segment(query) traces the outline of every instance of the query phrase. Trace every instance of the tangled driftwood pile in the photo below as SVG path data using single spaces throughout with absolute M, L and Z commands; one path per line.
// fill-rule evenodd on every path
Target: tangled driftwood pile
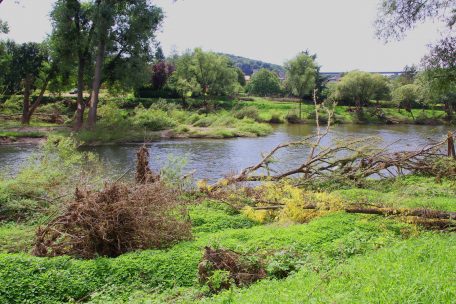
M 136 176 L 138 183 L 134 184 L 124 183 L 115 183 L 105 185 L 104 189 L 95 191 L 77 188 L 74 199 L 66 203 L 61 214 L 45 226 L 38 229 L 33 253 L 38 256 L 46 256 L 71 255 L 83 258 L 91 258 L 97 256 L 105 256 L 114 257 L 133 250 L 149 248 L 162 248 L 173 244 L 181 240 L 191 238 L 191 226 L 184 205 L 175 192 L 164 185 L 158 179 L 148 167 L 148 163 L 144 158 L 149 155 L 144 147 L 138 153 L 137 171 Z

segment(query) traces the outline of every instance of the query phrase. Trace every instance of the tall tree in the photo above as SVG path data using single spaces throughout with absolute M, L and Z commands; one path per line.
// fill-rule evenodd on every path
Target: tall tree
M 169 78 L 175 70 L 175 66 L 173 64 L 163 61 L 159 61 L 152 66 L 152 77 L 151 81 L 153 89 L 159 90 L 163 88 L 166 84 Z
M 309 95 L 315 87 L 316 83 L 316 78 L 317 72 L 316 65 L 312 57 L 304 52 L 299 54 L 293 59 L 285 63 L 286 75 L 286 86 L 291 90 L 292 94 L 300 98 L 299 107 L 299 115 L 301 119 L 302 113 L 302 102 L 306 95 Z
M 133 81 L 139 79 L 133 76 L 141 75 L 141 79 L 146 76 L 147 63 L 152 61 L 153 56 L 152 47 L 156 32 L 163 18 L 163 14 L 161 9 L 151 4 L 146 0 L 96 0 L 94 6 L 94 15 L 93 19 L 95 31 L 94 41 L 96 45 L 95 65 L 92 83 L 88 117 L 88 128 L 94 127 L 97 119 L 97 110 L 101 85 L 104 80 L 116 81 L 127 86 L 135 85 Z
M 87 124 L 89 128 L 96 125 L 99 96 L 102 83 L 106 82 L 124 88 L 129 88 L 146 82 L 148 77 L 147 68 L 153 57 L 154 35 L 164 17 L 161 9 L 153 5 L 147 0 L 97 0 L 93 1 L 71 0 L 58 0 L 51 15 L 53 20 L 54 29 L 52 37 L 57 50 L 65 55 L 65 63 L 75 62 L 77 66 L 78 100 L 78 107 L 75 116 L 75 128 L 79 129 L 82 125 L 86 103 L 89 107 Z M 89 102 L 84 102 L 83 95 L 86 81 L 90 92 Z
M 77 66 L 76 76 L 77 88 L 77 108 L 74 119 L 75 120 L 74 129 L 78 130 L 82 127 L 86 102 L 83 95 L 86 87 L 86 75 L 92 62 L 94 31 L 94 27 L 95 23 L 92 21 L 93 7 L 92 3 L 88 2 L 81 3 L 79 0 L 58 0 L 55 4 L 51 15 L 53 26 L 53 30 L 51 38 L 53 49 L 58 53 L 61 60 L 61 67 L 66 70 L 71 70 L 73 66 Z

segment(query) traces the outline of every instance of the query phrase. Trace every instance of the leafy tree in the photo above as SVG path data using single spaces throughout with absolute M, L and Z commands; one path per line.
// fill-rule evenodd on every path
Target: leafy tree
M 305 97 L 307 95 L 311 93 L 314 88 L 315 90 L 316 82 L 317 68 L 315 63 L 312 57 L 305 53 L 300 53 L 293 59 L 285 63 L 286 77 L 286 85 L 290 90 L 292 94 L 300 98 L 299 109 L 300 117 L 301 119 L 301 107 L 302 101 Z
M 336 85 L 335 96 L 336 100 L 346 100 L 354 103 L 358 112 L 362 112 L 362 107 L 367 105 L 370 100 L 378 100 L 383 98 L 389 94 L 389 90 L 386 78 L 380 75 L 377 75 L 361 71 L 353 71 L 344 75 Z
M 61 59 L 60 64 L 62 70 L 66 73 L 71 73 L 74 66 L 77 66 L 76 70 L 77 96 L 77 109 L 75 115 L 75 123 L 74 127 L 77 131 L 82 127 L 86 102 L 83 95 L 85 89 L 90 79 L 87 74 L 90 72 L 94 50 L 95 24 L 92 20 L 94 7 L 92 3 L 88 2 L 81 3 L 79 0 L 58 0 L 55 4 L 51 14 L 53 29 L 51 37 L 52 49 L 57 53 Z
M 151 82 L 154 89 L 159 90 L 163 88 L 166 84 L 169 78 L 175 70 L 175 66 L 173 64 L 163 61 L 159 61 L 159 62 L 153 65 L 152 68 L 152 77 Z
M 378 101 L 383 100 L 390 100 L 391 96 L 391 92 L 389 79 L 386 77 L 382 75 L 378 74 L 371 74 L 374 84 L 374 92 L 373 99 Z
M 238 86 L 238 75 L 235 68 L 231 67 L 229 59 L 225 56 L 216 54 L 212 52 L 203 52 L 200 48 L 196 48 L 193 52 L 186 53 L 175 60 L 176 69 L 171 78 L 171 86 L 182 93 L 186 91 L 186 95 L 190 93 L 188 89 L 192 86 L 191 93 L 202 93 L 205 103 L 207 96 L 217 96 L 233 94 L 236 90 Z
M 94 3 L 92 19 L 94 30 L 94 42 L 96 46 L 95 64 L 91 89 L 92 89 L 89 106 L 88 121 L 89 128 L 96 124 L 99 95 L 102 82 L 108 81 L 112 84 L 116 83 L 124 88 L 130 88 L 147 79 L 147 62 L 152 61 L 153 55 L 151 47 L 155 33 L 163 18 L 163 13 L 161 9 L 151 4 L 146 0 L 98 0 Z
M 397 104 L 399 108 L 404 108 L 408 112 L 409 112 L 413 119 L 414 119 L 412 108 L 417 105 L 421 103 L 422 96 L 420 93 L 420 89 L 418 85 L 414 84 L 406 84 L 395 89 L 392 93 L 392 100 Z
M 279 78 L 276 73 L 273 72 L 266 69 L 261 69 L 253 75 L 248 86 L 248 92 L 251 94 L 261 96 L 271 96 L 279 94 L 281 91 L 281 86 Z
M 238 82 L 243 88 L 246 84 L 246 82 L 245 75 L 241 68 L 236 68 L 236 70 L 238 78 Z
M 443 39 L 435 45 L 431 47 L 430 53 L 422 59 L 422 64 L 425 70 L 421 83 L 427 90 L 429 98 L 435 102 L 442 102 L 447 115 L 448 119 L 452 119 L 456 108 L 456 37 L 448 37 Z
M 87 104 L 83 101 L 83 93 L 86 82 L 90 83 L 89 87 L 91 91 L 89 103 L 88 127 L 93 127 L 96 123 L 99 94 L 102 83 L 106 82 L 113 87 L 121 89 L 133 88 L 147 81 L 148 75 L 147 67 L 153 58 L 153 49 L 154 35 L 163 18 L 162 10 L 145 0 L 101 0 L 91 1 L 69 0 L 58 0 L 51 14 L 54 26 L 52 38 L 57 51 L 64 55 L 64 63 L 70 66 L 76 62 L 78 67 L 77 71 L 78 95 L 78 109 L 76 115 L 76 128 L 81 127 L 84 110 Z
M 419 23 L 429 19 L 432 20 L 440 20 L 445 21 L 450 31 L 456 22 L 456 0 L 380 0 L 379 14 L 376 22 L 377 36 L 386 40 L 392 39 L 399 39 L 404 37 L 406 32 L 414 27 Z
M 154 54 L 155 60 L 157 62 L 163 61 L 165 60 L 165 56 L 163 50 L 160 46 L 158 46 L 155 52 L 155 56 Z
M 56 68 L 51 59 L 48 45 L 44 43 L 27 43 L 19 44 L 9 41 L 6 46 L 5 55 L 9 60 L 4 65 L 6 69 L 4 73 L 5 91 L 10 94 L 23 90 L 23 95 L 22 118 L 21 120 L 22 124 L 29 124 L 31 117 L 40 104 L 51 79 L 55 76 Z M 33 93 L 37 88 L 40 92 L 32 104 L 31 100 Z

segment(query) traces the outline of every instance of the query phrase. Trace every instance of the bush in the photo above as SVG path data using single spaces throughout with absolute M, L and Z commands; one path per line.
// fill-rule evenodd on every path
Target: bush
M 102 117 L 101 118 L 99 122 L 100 125 L 105 126 L 116 126 L 116 127 L 124 125 L 126 123 L 126 119 L 128 114 L 126 110 L 124 110 L 120 109 L 118 105 L 114 102 L 108 102 L 108 103 L 101 105 L 98 110 L 98 115 Z
M 136 109 L 135 107 L 134 116 L 132 117 L 132 121 L 135 126 L 141 127 L 145 127 L 151 130 L 156 131 L 163 130 L 175 127 L 177 123 L 167 112 L 159 109 L 155 109 L 152 107 L 149 109 L 145 109 L 139 105 Z
M 0 104 L 0 111 L 5 114 L 9 115 L 10 114 L 17 114 L 21 113 L 22 109 L 22 96 L 19 96 L 13 95 L 2 104 Z
M 47 141 L 42 147 L 41 151 L 31 156 L 21 169 L 14 179 L 2 179 L 0 176 L 0 220 L 24 220 L 35 215 L 39 209 L 43 214 L 48 208 L 52 207 L 46 199 L 46 197 L 56 197 L 61 195 L 61 191 L 66 190 L 67 185 L 77 181 L 83 177 L 88 180 L 98 169 L 98 159 L 92 154 L 78 151 L 76 142 L 72 137 L 49 136 Z
M 178 199 L 175 192 L 158 182 L 133 186 L 125 184 L 118 184 L 106 185 L 104 189 L 96 192 L 76 190 L 75 200 L 68 203 L 63 214 L 52 221 L 46 227 L 38 229 L 34 251 L 34 255 L 43 256 L 71 255 L 83 258 L 92 258 L 98 256 L 114 257 L 127 252 L 140 249 L 167 247 L 181 240 L 191 238 L 191 225 L 183 219 L 185 215 L 182 203 Z
M 240 135 L 247 134 L 253 134 L 259 136 L 264 136 L 270 134 L 272 131 L 272 127 L 269 125 L 263 123 L 259 123 L 252 121 L 248 119 L 244 119 L 243 121 L 242 119 L 240 126 L 239 125 L 237 129 L 239 134 L 240 131 Z
M 271 113 L 271 117 L 268 122 L 271 123 L 276 124 L 283 123 L 284 121 L 280 112 L 274 111 Z
M 286 121 L 291 124 L 297 124 L 302 122 L 303 121 L 299 118 L 299 114 L 294 112 L 289 112 L 285 117 Z
M 243 107 L 240 109 L 234 112 L 233 115 L 234 117 L 239 119 L 248 118 L 258 121 L 259 121 L 259 115 L 258 108 L 254 106 L 246 106 L 248 107 Z

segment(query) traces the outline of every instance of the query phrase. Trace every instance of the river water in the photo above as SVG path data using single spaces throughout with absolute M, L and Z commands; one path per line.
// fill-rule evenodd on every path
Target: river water
M 213 181 L 227 174 L 238 171 L 259 161 L 262 153 L 268 152 L 278 144 L 298 140 L 315 133 L 317 127 L 310 125 L 276 125 L 274 129 L 274 133 L 266 137 L 252 138 L 217 139 L 185 139 L 163 140 L 153 142 L 147 145 L 150 150 L 150 163 L 152 168 L 156 170 L 166 164 L 171 156 L 186 159 L 184 173 L 193 171 L 196 179 L 206 179 Z M 395 143 L 387 149 L 396 151 L 401 150 L 410 150 L 416 147 L 443 139 L 450 128 L 446 126 L 388 125 L 338 125 L 333 127 L 331 133 L 324 139 L 323 144 L 328 145 L 337 140 L 342 140 L 354 137 L 374 136 L 382 139 L 384 145 Z M 134 166 L 138 144 L 123 144 L 83 148 L 99 155 L 111 175 L 117 176 Z M 38 148 L 36 145 L 0 145 L 0 168 L 2 173 L 10 175 L 15 173 Z M 291 148 L 279 153 L 280 168 L 291 167 L 301 162 L 306 158 L 308 150 L 304 148 Z

